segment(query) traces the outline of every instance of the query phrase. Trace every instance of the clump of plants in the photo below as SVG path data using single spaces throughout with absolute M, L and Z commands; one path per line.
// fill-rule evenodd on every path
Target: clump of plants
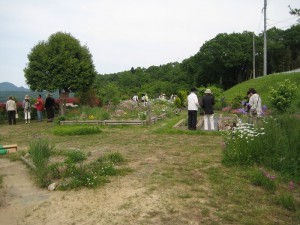
M 52 131 L 55 135 L 59 135 L 63 136 L 68 135 L 84 135 L 97 134 L 102 132 L 102 131 L 99 126 L 93 125 L 63 125 L 59 126 L 55 126 L 52 130 Z
M 30 153 L 33 164 L 35 167 L 34 173 L 37 181 L 40 186 L 43 187 L 47 186 L 49 183 L 47 176 L 48 170 L 48 164 L 51 153 L 52 148 L 54 147 L 50 145 L 47 140 L 41 139 L 37 139 L 30 142 L 29 154 Z
M 286 114 L 275 117 L 270 117 L 260 121 L 257 127 L 244 123 L 239 123 L 234 131 L 229 131 L 225 136 L 225 140 L 226 146 L 223 152 L 223 162 L 226 164 L 241 165 L 257 165 L 264 166 L 279 172 L 285 176 L 299 180 L 300 174 L 300 154 L 299 150 L 300 140 L 300 135 L 299 130 L 300 124 L 300 120 L 289 114 Z
M 110 182 L 108 176 L 124 175 L 131 171 L 131 169 L 122 167 L 126 161 L 124 157 L 118 152 L 106 154 L 92 161 L 89 160 L 86 154 L 78 150 L 58 151 L 51 147 L 47 141 L 38 139 L 30 143 L 30 151 L 31 158 L 36 169 L 32 170 L 40 187 L 46 187 L 53 182 L 58 183 L 58 189 L 63 190 L 76 189 L 84 187 L 91 188 L 95 188 L 105 184 L 105 183 Z M 56 157 L 59 156 L 65 158 L 63 162 L 54 162 L 50 163 L 50 157 Z
M 296 83 L 293 82 L 288 79 L 286 79 L 282 82 L 278 82 L 276 86 L 271 89 L 270 94 L 270 100 L 271 104 L 277 112 L 282 113 L 295 110 L 291 107 L 293 106 L 293 101 L 298 101 L 299 103 L 299 99 L 296 99 L 298 90 Z

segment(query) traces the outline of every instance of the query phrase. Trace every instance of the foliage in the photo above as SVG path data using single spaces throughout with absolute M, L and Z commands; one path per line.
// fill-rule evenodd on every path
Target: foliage
M 100 104 L 100 102 L 97 96 L 97 93 L 95 89 L 92 89 L 88 90 L 82 91 L 79 93 L 80 99 L 80 103 L 83 105 L 87 105 L 91 107 L 99 106 Z
M 182 90 L 180 91 L 179 91 L 177 95 L 180 100 L 181 104 L 181 107 L 183 107 L 187 106 L 187 98 L 188 94 L 186 90 Z
M 261 169 L 262 170 L 256 170 L 251 173 L 250 179 L 253 185 L 259 186 L 264 188 L 265 189 L 274 193 L 276 191 L 277 187 L 277 185 L 275 181 L 276 177 L 277 176 L 272 176 Z
M 32 140 L 30 143 L 30 147 L 29 152 L 31 156 L 34 166 L 35 164 L 36 169 L 34 171 L 35 176 L 36 174 L 37 181 L 40 186 L 43 187 L 48 186 L 49 182 L 46 175 L 47 175 L 47 168 L 49 160 L 53 146 L 49 145 L 48 141 L 47 140 L 39 139 L 35 139 L 37 140 Z
M 288 111 L 291 107 L 292 105 L 292 101 L 296 99 L 298 89 L 296 85 L 296 83 L 294 83 L 287 79 L 286 79 L 282 82 L 278 82 L 276 86 L 271 89 L 270 94 L 270 101 L 275 110 L 281 113 Z
M 49 37 L 47 41 L 41 41 L 31 49 L 31 51 L 28 55 L 28 63 L 24 71 L 27 84 L 29 85 L 31 90 L 46 90 L 50 91 L 59 90 L 63 90 L 66 92 L 84 90 L 91 86 L 94 80 L 96 73 L 92 60 L 92 57 L 87 46 L 81 46 L 79 41 L 70 34 L 61 32 L 57 32 Z
M 288 115 L 282 115 L 275 118 L 272 117 L 264 119 L 259 125 L 259 127 L 253 127 L 252 125 L 244 124 L 239 124 L 233 132 L 228 132 L 225 137 L 226 143 L 226 148 L 223 153 L 223 162 L 226 164 L 249 165 L 257 164 L 272 169 L 292 178 L 299 179 L 300 175 L 300 154 L 299 150 L 300 134 L 299 129 L 300 125 L 300 121 L 292 115 L 286 114 Z
M 83 125 L 62 125 L 60 126 L 56 126 L 53 128 L 52 129 L 53 134 L 62 136 L 65 135 L 84 135 L 97 134 L 102 132 L 102 131 L 99 126 Z
M 177 108 L 181 108 L 182 107 L 182 103 L 180 98 L 178 97 L 176 97 L 175 101 L 174 99 L 174 104 Z
M 281 205 L 285 208 L 291 211 L 296 211 L 297 208 L 296 203 L 293 197 L 294 196 L 289 193 L 284 193 L 282 194 L 277 197 L 276 198 L 276 202 Z
M 83 152 L 79 151 L 70 151 L 69 153 L 68 151 L 67 158 L 65 161 L 65 162 L 70 163 L 78 163 L 83 161 L 87 159 L 86 155 Z

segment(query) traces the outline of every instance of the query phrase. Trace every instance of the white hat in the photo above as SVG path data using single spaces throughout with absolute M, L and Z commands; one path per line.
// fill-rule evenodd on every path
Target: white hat
M 210 89 L 206 89 L 204 93 L 207 94 L 211 94 L 211 90 Z

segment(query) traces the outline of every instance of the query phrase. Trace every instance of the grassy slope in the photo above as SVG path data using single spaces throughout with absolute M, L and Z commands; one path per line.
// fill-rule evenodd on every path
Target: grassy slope
M 298 87 L 300 86 L 300 73 L 298 72 L 296 73 L 281 74 L 277 74 L 269 75 L 264 77 L 260 77 L 256 79 L 252 79 L 241 83 L 224 92 L 225 99 L 230 102 L 234 98 L 239 95 L 245 97 L 246 93 L 249 88 L 255 88 L 256 90 L 260 95 L 263 101 L 263 104 L 265 104 L 269 107 L 270 107 L 269 96 L 270 91 L 272 87 L 276 86 L 277 82 L 281 82 L 285 80 L 285 79 L 289 79 L 294 82 L 296 82 Z

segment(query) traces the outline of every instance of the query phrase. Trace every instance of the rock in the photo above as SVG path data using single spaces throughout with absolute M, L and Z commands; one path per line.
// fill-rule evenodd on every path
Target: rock
M 57 185 L 57 183 L 53 183 L 49 185 L 48 188 L 49 191 L 54 191 L 56 189 Z

